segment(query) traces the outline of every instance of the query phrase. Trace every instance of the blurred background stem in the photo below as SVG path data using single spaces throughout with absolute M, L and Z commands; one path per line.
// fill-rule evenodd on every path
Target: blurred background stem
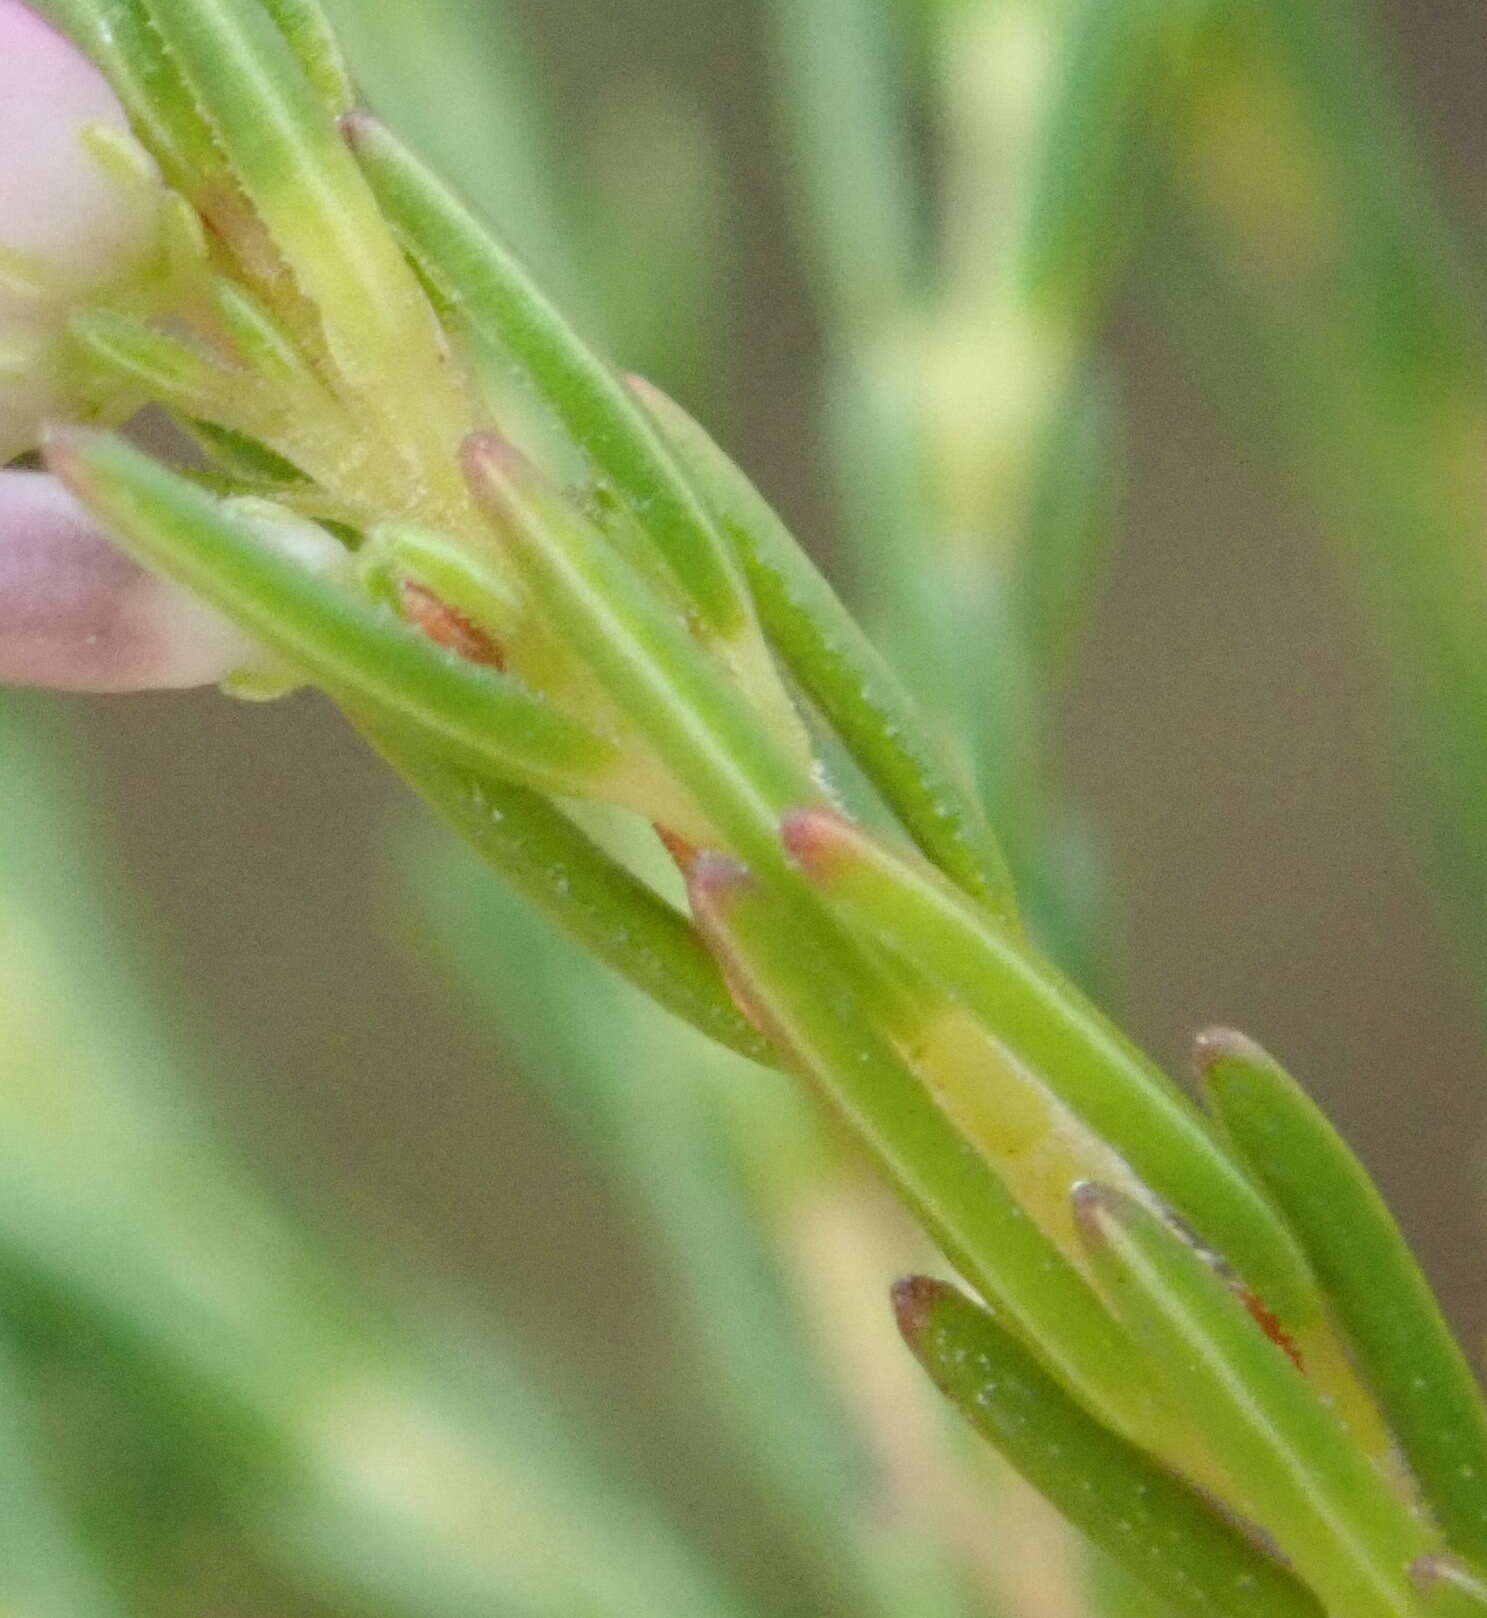
M 1487 993 L 1487 813 L 1480 784 L 1487 745 L 1487 658 L 1483 654 L 1487 537 L 1487 378 L 1480 275 L 1457 241 L 1394 85 L 1358 8 L 1254 4 L 1225 13 L 1205 34 L 1203 61 L 1169 167 L 1169 214 L 1181 229 L 1161 275 L 1173 332 L 1199 360 L 1211 393 L 1313 505 L 1328 529 L 1384 663 L 1413 812 L 1441 900 L 1481 989 Z

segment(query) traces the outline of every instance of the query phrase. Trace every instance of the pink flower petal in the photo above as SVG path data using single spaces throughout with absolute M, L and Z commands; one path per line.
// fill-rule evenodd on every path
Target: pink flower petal
M 154 210 L 150 197 L 111 177 L 83 142 L 83 131 L 93 124 L 127 132 L 125 113 L 102 75 L 67 39 L 17 0 L 0 1 L 0 250 L 44 265 L 59 295 L 109 281 L 121 267 L 140 260 L 153 240 Z
M 107 541 L 82 506 L 53 477 L 41 473 L 0 471 L 0 682 L 99 692 L 178 688 L 218 683 L 234 672 L 265 665 L 262 650 L 231 623 L 177 587 L 147 572 Z

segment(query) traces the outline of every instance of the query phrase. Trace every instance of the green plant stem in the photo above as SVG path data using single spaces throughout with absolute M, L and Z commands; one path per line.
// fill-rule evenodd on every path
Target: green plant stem
M 706 498 L 741 556 L 766 634 L 802 687 L 834 727 L 859 767 L 923 850 L 948 876 L 1008 921 L 1016 916 L 1016 902 L 1001 850 L 971 789 L 929 733 L 931 726 L 832 589 L 748 479 L 689 416 L 647 383 L 633 383 L 665 432 L 682 466 Z
M 1487 749 L 1487 680 L 1480 655 L 1482 510 L 1474 450 L 1487 409 L 1480 273 L 1459 250 L 1405 114 L 1355 6 L 1266 2 L 1216 33 L 1212 47 L 1230 86 L 1227 119 L 1199 119 L 1196 138 L 1173 161 L 1179 241 L 1166 255 L 1167 311 L 1181 338 L 1206 366 L 1215 395 L 1275 458 L 1321 515 L 1353 580 L 1386 662 L 1393 716 L 1412 774 L 1410 790 L 1441 899 L 1482 983 L 1487 983 L 1487 829 L 1475 763 Z M 1287 160 L 1251 162 L 1254 190 L 1237 204 L 1214 184 L 1213 167 L 1237 141 L 1252 151 L 1286 142 Z

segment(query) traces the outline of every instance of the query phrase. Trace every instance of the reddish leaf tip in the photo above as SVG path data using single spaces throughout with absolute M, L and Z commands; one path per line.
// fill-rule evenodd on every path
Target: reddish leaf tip
M 690 873 L 692 867 L 703 851 L 692 841 L 660 824 L 655 824 L 654 829 L 658 838 L 684 877 Z
M 69 425 L 54 424 L 46 427 L 41 436 L 39 446 L 44 466 L 73 494 L 86 502 L 90 490 L 96 481 L 88 464 L 87 449 L 104 436 L 92 430 Z
M 339 125 L 344 141 L 354 151 L 358 150 L 381 126 L 380 121 L 371 113 L 363 108 L 352 108 L 339 117 Z
M 63 475 L 64 468 L 75 466 L 88 439 L 93 436 L 87 430 L 74 426 L 54 423 L 44 426 L 40 439 L 40 449 L 48 468 L 59 476 Z
M 952 1289 L 945 1283 L 925 1275 L 909 1275 L 896 1280 L 891 1289 L 891 1300 L 898 1328 L 911 1349 L 930 1325 L 936 1307 Z
M 469 434 L 459 446 L 458 461 L 464 480 L 479 504 L 489 514 L 499 519 L 509 517 L 520 500 L 522 489 L 532 489 L 536 473 L 532 464 L 510 441 L 497 431 L 481 430 Z
M 687 874 L 689 895 L 695 909 L 701 908 L 716 912 L 726 907 L 728 900 L 752 885 L 753 877 L 748 867 L 730 855 L 705 849 L 692 860 Z
M 811 806 L 788 812 L 780 822 L 780 835 L 786 850 L 809 879 L 822 880 L 828 877 L 834 860 L 846 851 L 851 831 L 849 822 L 836 810 L 818 806 Z
M 524 463 L 524 459 L 508 438 L 496 431 L 485 428 L 468 434 L 459 447 L 459 461 L 467 476 L 485 477 L 494 474 L 501 477 L 507 476 Z
M 1128 1200 L 1119 1192 L 1098 1182 L 1082 1181 L 1075 1185 L 1071 1193 L 1071 1199 L 1075 1216 L 1083 1236 L 1090 1244 L 1101 1245 L 1106 1241 L 1108 1225 L 1121 1220 Z

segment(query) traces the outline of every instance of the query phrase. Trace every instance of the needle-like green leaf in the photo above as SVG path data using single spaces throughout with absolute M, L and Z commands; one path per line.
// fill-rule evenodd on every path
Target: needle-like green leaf
M 1299 1236 L 1444 1532 L 1456 1550 L 1474 1560 L 1487 1560 L 1487 1420 L 1480 1389 L 1393 1217 L 1366 1172 L 1318 1108 L 1273 1059 L 1251 1041 L 1226 1029 L 1204 1034 L 1196 1047 L 1208 1097 L 1229 1138 Z
M 915 192 L 913 148 L 896 33 L 903 20 L 877 0 L 772 0 L 767 7 L 783 117 L 795 160 L 789 167 L 821 303 L 844 332 L 870 331 L 898 315 L 921 269 L 920 212 Z
M 862 770 L 923 851 L 960 886 L 1009 920 L 1016 914 L 1011 882 L 996 840 L 968 784 L 931 739 L 932 727 L 833 590 L 750 481 L 686 412 L 648 383 L 632 378 L 632 385 L 662 428 L 684 470 L 713 511 L 741 556 L 766 634 L 795 677 L 832 724 Z
M 1416 1558 L 1435 1549 L 1426 1525 L 1398 1498 L 1283 1349 L 1265 1334 L 1233 1291 L 1197 1251 L 1155 1215 L 1109 1188 L 1086 1184 L 1076 1192 L 1076 1205 L 1102 1288 L 1123 1321 L 1160 1367 L 1164 1382 L 1189 1413 L 1239 1495 L 1239 1504 L 1268 1530 L 1330 1612 L 1341 1618 L 1414 1618 L 1416 1609 L 1407 1570 Z
M 1074 1524 L 1157 1597 L 1188 1618 L 1322 1618 L 1317 1600 L 1203 1499 L 1131 1445 L 1091 1418 L 990 1314 L 948 1284 L 925 1277 L 909 1277 L 894 1288 L 894 1305 L 906 1342 L 934 1381 L 977 1431 Z
M 262 0 L 265 9 L 272 17 L 303 68 L 307 77 L 329 112 L 336 116 L 344 114 L 352 105 L 354 94 L 349 72 L 335 32 L 330 22 L 315 0 Z
M 784 865 L 772 826 L 793 792 L 817 798 L 814 786 L 775 743 L 760 719 L 688 632 L 682 621 L 577 509 L 543 487 L 539 475 L 500 439 L 487 435 L 472 438 L 465 447 L 463 462 L 477 499 L 492 517 L 534 600 L 597 676 L 610 696 L 674 773 L 728 847 L 748 858 Z
M 218 277 L 212 288 L 214 310 L 244 364 L 286 389 L 318 388 L 322 385 L 291 336 L 256 299 L 234 281 Z
M 926 863 L 893 852 L 833 811 L 805 811 L 791 815 L 784 828 L 785 841 L 813 885 L 844 916 L 880 939 L 972 1012 L 1098 1135 L 1118 1151 L 1147 1185 L 1182 1214 L 1240 1273 L 1282 1319 L 1299 1326 L 1316 1316 L 1316 1288 L 1298 1246 L 1245 1173 L 1223 1150 L 1198 1112 L 1133 1044 L 1016 933 L 987 915 Z
M 705 855 L 692 866 L 689 887 L 695 917 L 741 1003 L 803 1076 L 820 1089 L 852 1126 L 961 1271 L 1008 1315 L 1062 1382 L 1113 1425 L 1160 1445 L 1167 1423 L 1136 1354 L 1091 1288 L 1019 1206 L 981 1155 L 971 1148 L 876 1023 L 870 982 L 858 983 L 842 965 L 841 940 L 809 910 L 758 884 L 745 868 L 723 856 Z
M 121 543 L 142 561 L 176 579 L 243 624 L 267 646 L 343 700 L 386 726 L 420 734 L 427 743 L 536 790 L 576 795 L 599 787 L 616 762 L 611 746 L 499 674 L 453 657 L 344 585 L 324 577 L 264 541 L 262 535 L 201 490 L 114 437 L 71 431 L 54 436 L 48 448 L 49 463 Z
M 216 414 L 230 397 L 235 383 L 240 389 L 243 378 L 237 378 L 204 350 L 154 328 L 133 316 L 109 309 L 91 309 L 75 315 L 68 326 L 71 336 L 92 358 L 147 391 L 151 398 L 190 417 Z
M 400 588 L 411 582 L 459 613 L 496 642 L 502 641 L 521 617 L 522 607 L 510 569 L 502 558 L 480 552 L 444 534 L 419 527 L 398 523 L 381 525 L 368 534 L 357 554 L 358 570 L 367 593 L 395 604 Z

